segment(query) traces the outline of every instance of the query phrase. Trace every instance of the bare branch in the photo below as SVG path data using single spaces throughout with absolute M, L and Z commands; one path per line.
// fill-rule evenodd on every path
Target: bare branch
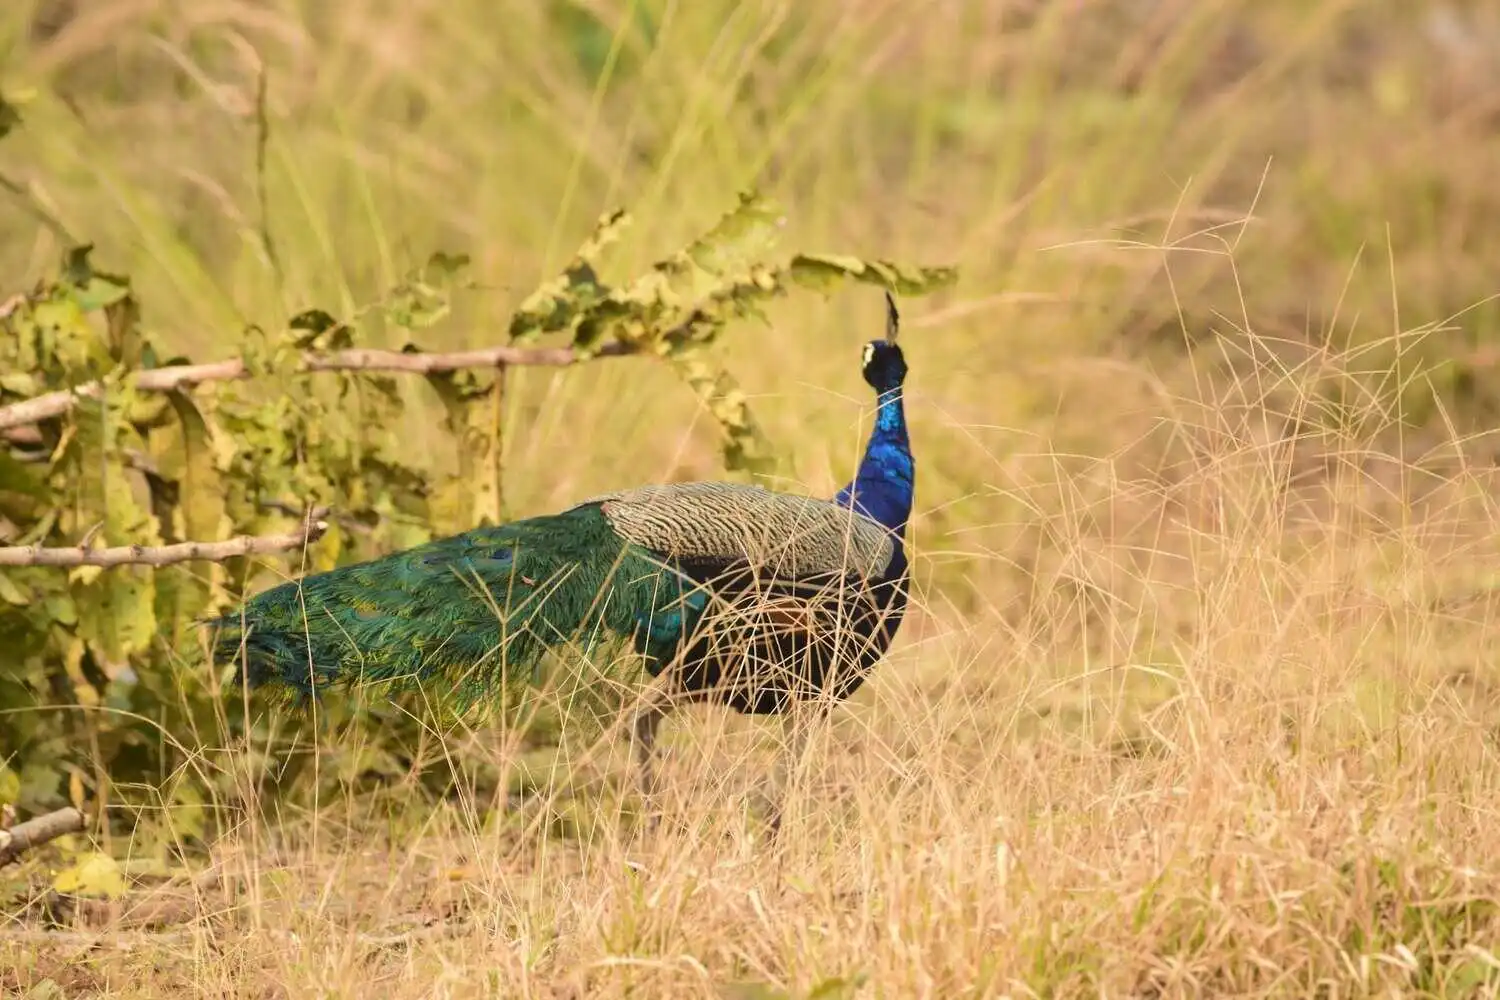
M 38 546 L 0 547 L 0 566 L 27 567 L 64 567 L 95 566 L 107 568 L 129 565 L 144 565 L 158 568 L 187 561 L 221 562 L 237 557 L 272 554 L 298 549 L 319 539 L 328 529 L 328 523 L 318 517 L 327 511 L 316 511 L 302 531 L 268 536 L 241 536 L 217 542 L 185 542 L 162 546 L 146 546 L 136 545 L 97 549 L 78 546 L 45 548 Z
M 139 391 L 163 392 L 193 386 L 204 382 L 240 380 L 249 376 L 249 368 L 241 359 L 199 364 L 170 366 L 139 371 L 134 374 L 134 386 Z
M 466 369 L 517 366 L 566 367 L 581 360 L 573 348 L 529 348 L 501 346 L 477 350 L 442 353 L 417 353 L 370 349 L 350 349 L 324 354 L 304 354 L 302 370 L 310 372 L 341 371 L 377 371 L 428 374 Z M 203 364 L 170 366 L 134 372 L 129 378 L 137 391 L 162 392 L 208 382 L 241 380 L 251 375 L 245 361 L 235 359 Z M 79 397 L 96 398 L 102 385 L 93 381 L 69 390 L 59 390 L 0 408 L 0 431 L 32 424 L 67 413 Z M 635 353 L 634 347 L 616 342 L 605 346 L 593 356 L 620 356 Z
M 483 349 L 444 353 L 418 353 L 371 349 L 349 349 L 326 355 L 309 355 L 304 364 L 309 371 L 381 371 L 428 374 L 466 369 L 516 366 L 567 367 L 577 362 L 580 356 L 570 347 L 546 348 L 523 348 L 511 346 L 499 346 Z M 631 346 L 616 342 L 605 346 L 594 356 L 620 356 L 633 353 Z
M 56 391 L 21 402 L 0 408 L 0 431 L 36 423 L 46 419 L 64 414 L 74 405 L 74 395 L 67 391 Z M 87 386 L 79 390 L 82 394 L 89 395 Z M 97 392 L 97 382 L 91 385 Z
M 25 852 L 65 835 L 81 831 L 85 824 L 84 816 L 77 808 L 67 807 L 32 819 L 6 830 L 0 830 L 0 866 L 9 864 Z M 0 549 L 0 553 L 11 550 Z

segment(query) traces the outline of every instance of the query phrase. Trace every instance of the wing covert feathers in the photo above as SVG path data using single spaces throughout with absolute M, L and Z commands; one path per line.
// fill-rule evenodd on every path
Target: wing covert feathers
M 797 579 L 831 574 L 869 579 L 884 575 L 895 549 L 890 533 L 877 523 L 830 501 L 735 483 L 699 482 L 647 486 L 597 497 L 585 503 L 598 503 L 613 528 L 627 541 L 678 560 L 709 563 L 745 561 L 785 578 Z

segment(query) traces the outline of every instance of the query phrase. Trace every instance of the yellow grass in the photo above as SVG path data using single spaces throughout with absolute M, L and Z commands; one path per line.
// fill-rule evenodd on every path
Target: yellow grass
M 918 460 L 917 609 L 873 679 L 813 744 L 792 786 L 782 843 L 773 850 L 742 806 L 770 763 L 766 728 L 705 710 L 682 714 L 666 729 L 666 826 L 638 838 L 622 751 L 566 772 L 538 764 L 515 801 L 475 796 L 474 772 L 518 767 L 493 733 L 453 733 L 445 748 L 456 792 L 442 801 L 403 781 L 296 812 L 254 808 L 216 850 L 227 888 L 202 889 L 199 916 L 161 936 L 128 926 L 47 938 L 0 924 L 0 989 L 59 983 L 70 996 L 505 997 L 1493 996 L 1500 992 L 1500 694 L 1492 380 L 1481 357 L 1497 326 L 1500 136 L 1493 128 L 1500 25 L 1483 3 L 1268 0 L 648 3 L 658 28 L 645 39 L 624 0 L 587 3 L 611 28 L 580 58 L 578 29 L 540 2 L 97 1 L 28 41 L 26 23 L 66 5 L 13 3 L 0 17 L 3 83 L 39 87 L 24 132 L 4 140 L 0 174 L 28 194 L 0 200 L 0 273 L 16 288 L 48 266 L 60 244 L 36 214 L 98 244 L 101 263 L 135 276 L 154 332 L 199 360 L 231 352 L 244 324 L 367 299 L 435 247 L 472 251 L 485 284 L 434 343 L 489 344 L 520 295 L 562 262 L 600 210 L 627 203 L 641 219 L 617 265 L 623 270 L 677 246 L 757 182 L 789 208 L 788 245 L 963 266 L 956 293 L 907 305 L 910 410 Z M 506 501 L 532 514 L 612 486 L 717 473 L 714 436 L 686 389 L 644 360 L 523 374 L 510 402 Z M 785 302 L 722 349 L 796 471 L 788 487 L 827 494 L 849 473 L 871 403 L 855 372 L 860 343 L 880 332 L 879 297 L 863 292 Z M 252 115 L 258 62 L 269 66 L 273 127 L 264 176 L 274 259 L 262 246 Z M 275 778 L 250 752 L 208 750 L 255 785 Z M 115 851 L 172 841 L 171 816 L 160 816 Z M 413 454 L 444 446 L 415 415 Z M 598 87 L 576 59 L 609 68 Z

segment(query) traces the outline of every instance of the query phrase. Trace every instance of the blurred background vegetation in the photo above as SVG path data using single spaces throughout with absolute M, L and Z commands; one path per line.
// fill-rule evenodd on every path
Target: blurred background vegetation
M 435 249 L 471 255 L 476 283 L 422 342 L 436 348 L 499 344 L 518 300 L 564 265 L 602 211 L 628 204 L 637 219 L 609 266 L 629 275 L 703 231 L 747 188 L 758 187 L 788 208 L 790 246 L 961 267 L 956 289 L 906 306 L 911 412 L 919 464 L 918 574 L 930 615 L 1020 617 L 1078 571 L 1079 546 L 1050 546 L 1046 513 L 1067 508 L 1069 527 L 1121 546 L 1155 522 L 1149 495 L 1130 508 L 1111 484 L 1122 475 L 1168 484 L 1187 475 L 1196 453 L 1166 418 L 1209 403 L 1271 440 L 1295 441 L 1303 471 L 1319 475 L 1318 426 L 1410 452 L 1474 434 L 1463 462 L 1491 462 L 1500 383 L 1494 376 L 1500 282 L 1500 10 L 1477 0 L 868 0 L 864 2 L 613 0 L 360 0 L 13 0 L 0 11 L 0 88 L 24 103 L 25 125 L 0 143 L 0 292 L 21 291 L 51 272 L 69 242 L 94 242 L 97 265 L 130 276 L 153 341 L 198 361 L 236 355 L 249 328 L 278 329 L 310 306 L 345 315 L 383 295 Z M 566 370 L 515 370 L 505 397 L 505 511 L 526 516 L 623 484 L 720 475 L 718 437 L 690 390 L 661 366 L 633 358 Z M 881 330 L 880 298 L 866 289 L 773 303 L 767 327 L 744 324 L 716 348 L 751 397 L 796 489 L 831 493 L 856 458 L 869 405 L 856 371 L 859 344 Z M 453 459 L 435 394 L 402 384 L 407 405 L 393 427 L 407 461 L 438 476 Z M 1090 467 L 1090 456 L 1111 456 L 1111 470 L 1061 491 L 1047 470 Z M 1156 640 L 1149 621 L 1132 636 L 1099 639 L 1110 652 Z M 67 794 L 61 779 L 33 796 L 40 806 Z

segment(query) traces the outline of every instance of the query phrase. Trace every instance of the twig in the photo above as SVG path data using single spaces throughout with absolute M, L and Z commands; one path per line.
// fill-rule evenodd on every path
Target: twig
M 28 546 L 0 548 L 0 566 L 27 567 L 64 567 L 95 566 L 107 568 L 128 565 L 144 565 L 158 568 L 186 561 L 222 562 L 236 557 L 271 554 L 297 549 L 316 541 L 328 530 L 328 522 L 311 518 L 302 531 L 268 536 L 241 536 L 217 542 L 190 541 L 162 546 L 131 545 L 100 549 Z
M 368 535 L 373 533 L 374 527 L 346 514 L 324 512 L 321 516 L 330 520 L 344 529 L 355 533 Z M 271 499 L 261 501 L 259 506 L 263 509 L 274 511 L 292 516 L 302 516 L 302 509 L 296 505 L 285 501 Z
M 17 825 L 8 830 L 0 830 L 0 866 L 9 864 L 23 853 L 65 835 L 81 831 L 85 824 L 84 816 L 77 808 L 67 807 L 32 819 Z M 0 549 L 0 554 L 14 550 Z
M 85 550 L 90 549 L 94 540 L 102 530 L 105 524 L 105 521 L 99 521 L 90 527 L 85 533 L 83 537 L 78 543 L 77 548 Z
M 343 371 L 379 371 L 426 374 L 464 369 L 515 366 L 567 367 L 581 360 L 572 347 L 532 348 L 501 346 L 478 350 L 443 353 L 416 353 L 371 349 L 351 349 L 324 354 L 304 354 L 301 370 L 308 372 Z M 242 380 L 249 377 L 250 371 L 244 360 L 234 359 L 203 364 L 170 366 L 138 371 L 129 376 L 136 391 L 163 392 L 209 382 Z M 96 397 L 103 388 L 100 382 L 89 382 L 70 390 L 59 390 L 0 408 L 0 430 L 32 424 L 67 413 L 80 397 Z M 593 356 L 605 357 L 629 355 L 637 351 L 630 345 L 612 342 Z

